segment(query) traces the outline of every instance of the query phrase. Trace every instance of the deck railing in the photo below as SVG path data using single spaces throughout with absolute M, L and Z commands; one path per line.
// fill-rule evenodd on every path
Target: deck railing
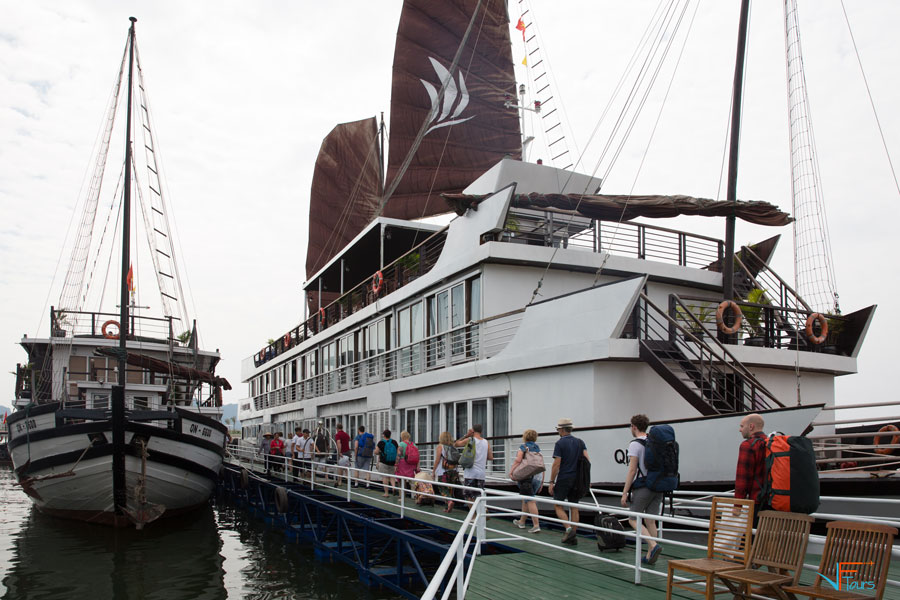
M 258 366 L 283 353 L 316 334 L 326 329 L 390 293 L 414 281 L 429 272 L 437 262 L 446 239 L 446 227 L 434 233 L 403 255 L 342 294 L 339 298 L 322 307 L 305 321 L 281 335 L 254 356 L 254 365 Z M 375 280 L 377 272 L 381 274 L 380 285 Z
M 724 242 L 715 238 L 652 225 L 627 222 L 618 223 L 531 209 L 511 209 L 505 227 L 498 239 L 505 242 L 552 247 L 580 249 L 596 252 L 602 252 L 698 268 L 708 268 L 724 257 Z
M 101 337 L 105 334 L 119 336 L 119 314 L 99 312 L 64 310 L 51 307 L 51 337 Z M 180 319 L 173 317 L 154 317 L 138 315 L 132 312 L 129 317 L 129 335 L 134 338 L 157 340 L 161 343 L 183 345 L 179 340 L 184 338 L 186 332 L 175 331 Z

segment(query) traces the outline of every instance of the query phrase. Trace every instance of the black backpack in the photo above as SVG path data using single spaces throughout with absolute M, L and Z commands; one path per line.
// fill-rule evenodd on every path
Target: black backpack
M 579 498 L 585 496 L 589 492 L 591 483 L 591 463 L 584 455 L 584 443 L 579 439 L 580 444 L 578 460 L 576 468 L 576 476 L 573 488 L 574 493 L 577 493 Z
M 620 522 L 615 516 L 610 514 L 598 513 L 595 518 L 595 526 L 618 531 L 623 533 L 619 534 L 608 531 L 599 530 L 596 532 L 597 536 L 597 546 L 600 551 L 613 550 L 617 551 L 626 545 L 626 539 L 624 535 L 624 530 Z

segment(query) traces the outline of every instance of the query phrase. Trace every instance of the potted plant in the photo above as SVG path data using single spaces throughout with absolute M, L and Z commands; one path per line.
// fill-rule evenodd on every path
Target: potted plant
M 743 328 L 747 335 L 744 340 L 744 344 L 750 346 L 763 346 L 765 343 L 765 333 L 763 325 L 764 308 L 758 305 L 768 305 L 769 302 L 765 295 L 766 291 L 759 288 L 753 288 L 747 293 L 746 301 L 752 305 L 742 306 L 743 318 Z

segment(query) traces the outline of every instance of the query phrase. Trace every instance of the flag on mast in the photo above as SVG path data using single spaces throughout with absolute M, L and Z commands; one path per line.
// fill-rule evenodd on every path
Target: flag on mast
M 524 43 L 525 41 L 525 32 L 526 26 L 524 22 L 520 16 L 516 25 L 516 29 L 521 31 L 522 33 L 522 37 Z

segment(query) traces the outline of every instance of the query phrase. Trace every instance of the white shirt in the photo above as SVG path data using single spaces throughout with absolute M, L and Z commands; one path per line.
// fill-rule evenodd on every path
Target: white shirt
M 627 453 L 628 457 L 637 457 L 640 472 L 635 476 L 647 475 L 647 471 L 644 458 L 645 454 L 645 445 L 636 440 L 646 440 L 647 437 L 645 433 L 629 443 L 628 449 Z
M 486 479 L 486 465 L 488 449 L 488 441 L 484 439 L 474 438 L 476 450 L 474 463 L 472 467 L 464 469 L 464 475 L 465 479 L 475 479 L 482 480 Z
M 291 446 L 290 450 L 292 456 L 299 452 L 301 447 L 300 445 L 303 440 L 302 436 L 294 434 L 296 435 L 290 441 Z

